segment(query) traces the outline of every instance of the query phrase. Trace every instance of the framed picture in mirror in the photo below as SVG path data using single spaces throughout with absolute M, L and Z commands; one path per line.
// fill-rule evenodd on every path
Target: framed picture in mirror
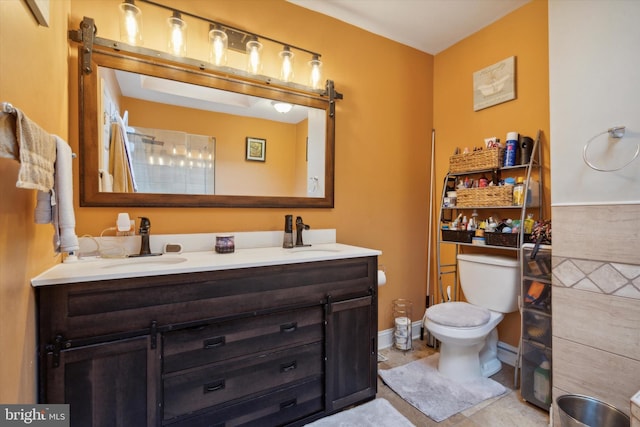
M 246 160 L 251 161 L 256 161 L 265 162 L 266 158 L 266 139 L 250 137 L 246 137 Z

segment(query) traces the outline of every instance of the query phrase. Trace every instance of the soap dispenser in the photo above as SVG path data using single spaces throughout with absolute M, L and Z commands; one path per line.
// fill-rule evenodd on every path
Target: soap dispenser
M 283 244 L 283 248 L 294 248 L 293 235 L 293 215 L 285 215 L 284 234 Z
M 534 393 L 534 397 L 544 404 L 550 404 L 551 400 L 550 372 L 551 366 L 548 360 L 544 360 L 534 371 L 534 383 L 533 387 Z

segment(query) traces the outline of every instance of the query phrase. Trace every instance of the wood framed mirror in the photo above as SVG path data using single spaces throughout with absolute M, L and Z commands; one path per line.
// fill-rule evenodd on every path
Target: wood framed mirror
M 332 81 L 327 81 L 327 91 L 318 93 L 223 73 L 194 64 L 171 61 L 142 50 L 95 37 L 90 47 L 79 45 L 79 102 L 80 206 L 217 207 L 260 207 L 333 208 L 334 199 L 335 94 Z M 288 113 L 277 112 L 274 107 L 279 103 L 285 104 L 292 109 Z

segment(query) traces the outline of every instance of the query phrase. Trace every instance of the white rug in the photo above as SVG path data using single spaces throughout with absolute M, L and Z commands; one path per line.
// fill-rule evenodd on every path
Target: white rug
M 386 400 L 381 398 L 378 398 L 366 403 L 321 419 L 305 426 L 307 427 L 416 427 L 402 415 Z
M 488 378 L 482 378 L 465 381 L 454 381 L 442 376 L 437 370 L 439 354 L 435 354 L 428 357 L 414 361 L 402 366 L 387 370 L 379 370 L 379 374 L 385 383 L 401 397 L 412 405 L 435 421 L 440 422 L 487 399 L 499 396 L 507 391 L 504 386 Z

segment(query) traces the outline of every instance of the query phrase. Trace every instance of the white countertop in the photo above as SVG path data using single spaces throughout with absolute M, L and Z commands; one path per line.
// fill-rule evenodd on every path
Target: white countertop
M 220 254 L 210 250 L 134 258 L 86 258 L 73 262 L 58 264 L 32 279 L 31 283 L 33 287 L 71 283 L 151 276 L 212 271 L 322 261 L 382 255 L 381 251 L 336 243 L 323 243 L 299 248 L 286 249 L 279 247 L 237 248 L 234 253 Z

